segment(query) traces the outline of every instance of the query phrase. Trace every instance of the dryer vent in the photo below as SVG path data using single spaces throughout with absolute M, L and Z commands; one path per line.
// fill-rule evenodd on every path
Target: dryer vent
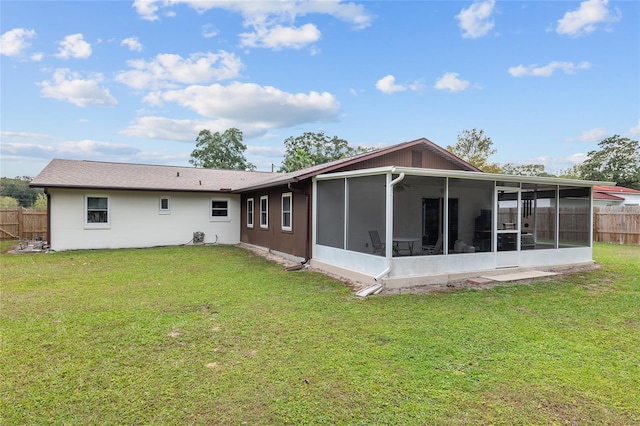
M 204 240 L 205 236 L 204 232 L 198 231 L 197 231 L 193 233 L 193 241 L 192 239 L 193 244 L 204 244 Z

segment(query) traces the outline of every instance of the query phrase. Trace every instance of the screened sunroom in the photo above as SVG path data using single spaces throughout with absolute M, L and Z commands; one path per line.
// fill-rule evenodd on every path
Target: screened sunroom
M 591 189 L 595 182 L 549 178 L 514 176 L 473 172 L 392 167 L 318 175 L 314 181 L 313 263 L 358 275 L 359 279 L 379 280 L 386 284 L 415 285 L 454 276 L 504 268 L 550 267 L 592 261 L 591 239 L 592 215 Z

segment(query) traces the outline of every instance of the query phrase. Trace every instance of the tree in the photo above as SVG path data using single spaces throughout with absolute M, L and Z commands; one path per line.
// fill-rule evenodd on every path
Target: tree
M 600 149 L 588 152 L 588 158 L 580 166 L 580 173 L 582 178 L 589 180 L 612 181 L 621 186 L 637 189 L 640 189 L 640 146 L 638 141 L 622 137 L 618 135 L 614 135 L 601 141 L 598 145 Z
M 361 147 L 351 147 L 346 140 L 334 136 L 331 138 L 322 132 L 316 133 L 310 132 L 306 132 L 302 135 L 297 137 L 289 137 L 284 142 L 286 149 L 285 156 L 279 171 L 282 172 L 290 172 L 340 159 L 368 151 L 368 149 Z
M 0 196 L 6 196 L 14 198 L 18 200 L 20 206 L 25 207 L 31 207 L 35 201 L 38 194 L 44 191 L 41 189 L 30 188 L 29 184 L 33 178 L 26 176 L 20 176 L 22 177 L 10 178 L 0 178 Z
M 492 146 L 493 143 L 490 137 L 485 136 L 483 130 L 478 130 L 474 128 L 470 131 L 465 129 L 458 137 L 457 143 L 453 146 L 447 146 L 446 149 L 453 154 L 484 171 L 491 173 L 496 173 L 500 172 L 500 167 L 496 164 L 489 161 L 489 157 L 497 152 Z
M 571 179 L 583 179 L 582 176 L 581 171 L 580 164 L 574 164 L 573 166 L 565 170 L 563 170 L 558 173 L 558 177 L 562 178 Z
M 523 176 L 538 176 L 549 177 L 554 176 L 546 172 L 544 165 L 538 164 L 534 164 L 516 165 L 512 163 L 507 163 L 501 166 L 501 173 L 505 174 Z
M 243 137 L 242 132 L 236 128 L 231 128 L 222 133 L 216 132 L 212 134 L 209 130 L 205 129 L 201 130 L 196 140 L 196 148 L 191 154 L 190 163 L 197 167 L 236 170 L 255 170 L 256 166 L 247 161 L 244 155 L 244 151 L 248 148 L 242 143 Z
M 46 195 L 43 193 L 38 193 L 37 197 L 33 206 L 35 209 L 42 210 L 46 209 L 48 203 Z
M 19 203 L 18 200 L 12 197 L 8 196 L 0 196 L 0 208 L 14 208 L 19 207 Z

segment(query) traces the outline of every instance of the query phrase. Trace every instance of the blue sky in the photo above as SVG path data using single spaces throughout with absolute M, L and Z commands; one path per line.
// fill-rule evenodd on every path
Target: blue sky
M 53 158 L 179 165 L 187 166 L 199 130 L 223 131 L 234 126 L 243 131 L 247 159 L 264 171 L 281 165 L 286 137 L 321 131 L 347 140 L 353 146 L 381 147 L 424 137 L 444 147 L 455 143 L 462 130 L 481 129 L 492 139 L 497 153 L 490 159 L 498 163 L 543 164 L 552 173 L 577 163 L 604 138 L 617 134 L 637 140 L 640 136 L 640 1 L 364 1 L 133 1 L 4 1 L 0 1 L 0 84 L 1 176 L 35 176 Z

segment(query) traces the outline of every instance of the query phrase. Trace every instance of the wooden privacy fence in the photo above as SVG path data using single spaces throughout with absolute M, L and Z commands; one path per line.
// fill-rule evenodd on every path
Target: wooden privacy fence
M 593 234 L 594 241 L 621 244 L 640 245 L 640 206 L 608 206 L 606 207 L 594 207 Z M 47 211 L 21 208 L 0 209 L 0 240 L 8 240 L 23 239 L 48 241 L 47 219 Z M 561 209 L 560 216 L 560 240 L 572 241 L 583 240 L 589 236 L 585 234 L 585 225 L 588 221 L 588 215 L 586 211 L 579 209 Z M 542 208 L 538 210 L 536 227 L 538 238 L 545 238 L 553 240 L 553 233 L 555 218 L 554 208 Z M 516 209 L 501 209 L 498 217 L 500 221 L 509 222 L 515 222 Z
M 606 207 L 594 207 L 594 241 L 611 243 L 635 245 L 640 245 L 640 206 L 608 206 Z
M 46 210 L 24 209 L 26 208 L 14 208 L 0 209 L 0 240 L 37 240 L 48 241 L 48 232 L 47 227 L 48 217 Z
M 640 245 L 640 206 L 603 206 L 594 208 L 593 225 L 593 241 L 619 244 Z M 589 219 L 588 208 L 580 207 L 562 207 L 559 212 L 559 228 L 560 232 L 559 239 L 560 243 L 583 243 L 588 242 Z M 537 240 L 553 241 L 555 230 L 555 208 L 546 207 L 536 209 L 535 226 Z M 516 222 L 517 208 L 505 208 L 500 210 L 498 218 L 499 223 L 507 222 L 511 223 Z M 532 217 L 523 218 L 523 223 L 532 223 Z M 523 231 L 526 229 L 523 224 Z

